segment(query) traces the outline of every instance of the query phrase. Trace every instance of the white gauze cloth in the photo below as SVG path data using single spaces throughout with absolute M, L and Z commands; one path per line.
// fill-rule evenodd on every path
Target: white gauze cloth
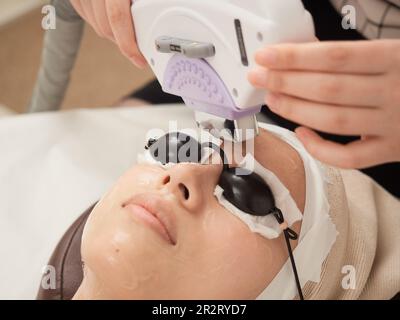
M 290 145 L 298 152 L 302 159 L 304 166 L 306 178 L 306 199 L 298 245 L 293 252 L 301 286 L 303 287 L 308 281 L 319 282 L 321 278 L 321 274 L 322 266 L 336 240 L 338 233 L 329 213 L 330 208 L 328 200 L 326 196 L 325 187 L 326 183 L 330 183 L 326 177 L 324 166 L 309 154 L 293 132 L 287 130 L 276 126 L 264 124 L 259 125 Z M 257 297 L 257 300 L 290 300 L 295 298 L 297 294 L 297 289 L 291 264 L 289 258 L 282 268 L 265 290 Z M 283 212 L 285 218 L 287 213 Z
M 239 166 L 241 168 L 247 169 L 254 172 L 260 176 L 267 184 L 270 187 L 275 199 L 276 205 L 282 212 L 286 221 L 289 226 L 302 219 L 302 215 L 295 202 L 291 196 L 289 190 L 283 185 L 275 174 L 258 163 L 252 154 L 247 154 Z M 249 227 L 252 232 L 257 233 L 269 239 L 278 238 L 282 231 L 275 217 L 271 215 L 263 216 L 253 216 L 238 209 L 223 197 L 223 189 L 217 185 L 214 195 L 215 195 L 221 205 L 240 219 Z

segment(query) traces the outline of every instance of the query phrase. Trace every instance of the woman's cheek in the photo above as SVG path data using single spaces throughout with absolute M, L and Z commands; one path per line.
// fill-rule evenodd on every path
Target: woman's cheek
M 248 227 L 238 218 L 222 206 L 215 200 L 216 204 L 209 209 L 202 222 L 203 231 L 207 236 L 206 242 L 210 244 L 214 249 L 218 249 L 222 252 L 228 252 L 230 248 L 236 248 L 231 251 L 233 252 L 242 247 L 247 249 L 251 243 L 254 243 L 252 234 Z
M 138 181 L 137 182 L 138 184 L 145 185 L 149 185 L 154 184 L 154 183 L 159 181 L 160 177 L 164 173 L 164 169 L 154 165 L 136 165 L 132 170 L 129 175 L 130 180 Z
M 210 215 L 205 221 L 208 238 L 207 242 L 214 250 L 214 254 L 224 257 L 222 260 L 235 262 L 238 264 L 245 263 L 261 263 L 266 267 L 273 260 L 272 253 L 271 241 L 251 231 L 247 225 L 232 213 L 223 207 L 218 203 Z
M 151 260 L 149 257 L 154 256 L 153 248 L 155 247 L 144 228 L 139 228 L 133 222 L 118 220 L 110 221 L 105 225 L 102 224 L 89 226 L 87 237 L 83 243 L 82 248 L 82 257 L 90 269 L 96 274 L 97 278 L 101 279 L 110 287 L 117 285 L 125 289 L 131 289 L 151 276 L 156 271 L 147 262 Z

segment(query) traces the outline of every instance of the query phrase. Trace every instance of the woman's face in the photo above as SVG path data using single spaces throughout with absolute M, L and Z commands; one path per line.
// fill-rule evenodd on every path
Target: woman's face
M 113 189 L 99 203 L 91 215 L 85 228 L 82 244 L 82 256 L 85 266 L 83 286 L 92 290 L 91 294 L 100 298 L 139 299 L 255 299 L 277 273 L 286 257 L 283 250 L 275 250 L 281 247 L 278 240 L 268 240 L 251 232 L 245 224 L 220 205 L 213 194 L 222 170 L 222 165 L 179 164 L 167 169 L 149 165 L 137 165 L 120 178 Z

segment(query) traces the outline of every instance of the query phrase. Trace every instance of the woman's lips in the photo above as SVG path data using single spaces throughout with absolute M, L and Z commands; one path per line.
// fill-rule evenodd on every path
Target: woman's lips
M 161 198 L 155 195 L 147 195 L 144 194 L 135 196 L 121 206 L 127 209 L 145 224 L 156 232 L 172 245 L 176 244 L 175 226 L 172 215 L 166 208 L 170 208 L 171 204 L 168 203 Z

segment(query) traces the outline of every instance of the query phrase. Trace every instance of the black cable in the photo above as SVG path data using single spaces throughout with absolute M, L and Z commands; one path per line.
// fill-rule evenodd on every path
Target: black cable
M 304 296 L 303 295 L 301 286 L 293 253 L 292 246 L 291 248 L 290 240 L 296 240 L 298 239 L 298 235 L 292 229 L 288 228 L 285 228 L 287 229 L 283 230 L 289 255 L 295 279 L 298 292 L 300 300 L 304 300 Z M 274 215 L 279 224 L 281 225 L 286 222 L 285 221 L 282 213 L 280 209 L 276 208 Z
M 295 278 L 297 288 L 300 300 L 304 300 L 304 297 L 302 291 L 301 285 L 299 279 L 297 270 L 294 258 L 293 253 L 290 242 L 289 235 L 287 230 L 284 230 L 284 233 L 286 242 L 288 249 L 289 255 L 291 262 L 293 271 Z

